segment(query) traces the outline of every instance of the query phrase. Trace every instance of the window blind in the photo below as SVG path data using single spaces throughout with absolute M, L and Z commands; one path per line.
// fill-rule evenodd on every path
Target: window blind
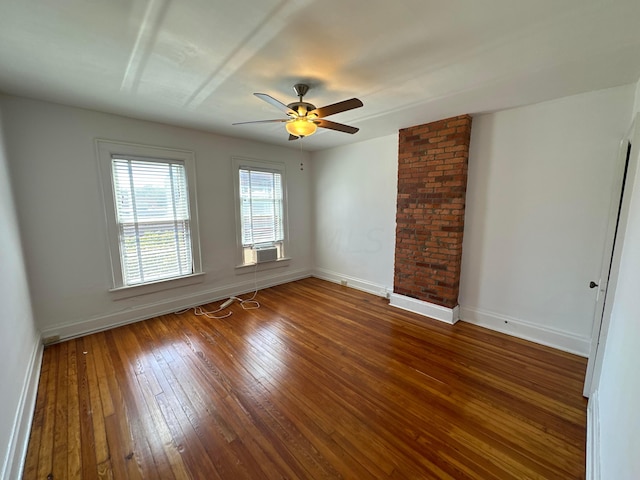
M 239 170 L 239 176 L 241 215 L 241 226 L 242 246 L 245 247 L 258 244 L 272 244 L 284 240 L 282 175 L 278 172 L 253 169 L 242 166 Z
M 120 250 L 124 284 L 133 285 L 157 281 L 187 275 L 193 273 L 188 188 L 184 163 L 177 161 L 161 161 L 112 157 L 112 169 Z

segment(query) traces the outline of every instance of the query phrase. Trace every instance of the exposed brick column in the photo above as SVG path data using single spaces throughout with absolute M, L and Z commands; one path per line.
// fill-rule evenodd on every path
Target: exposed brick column
M 411 127 L 399 131 L 399 156 L 396 242 L 394 276 L 394 293 L 450 308 L 457 306 L 458 301 L 464 220 L 468 157 L 471 127 L 471 118 L 468 114 L 427 124 Z

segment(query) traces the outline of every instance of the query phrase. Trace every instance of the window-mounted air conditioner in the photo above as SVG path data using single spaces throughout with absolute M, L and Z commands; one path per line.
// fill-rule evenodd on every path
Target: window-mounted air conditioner
M 253 257 L 254 263 L 260 264 L 261 263 L 276 261 L 278 258 L 278 251 L 277 247 L 273 246 L 268 246 L 264 247 L 253 247 Z

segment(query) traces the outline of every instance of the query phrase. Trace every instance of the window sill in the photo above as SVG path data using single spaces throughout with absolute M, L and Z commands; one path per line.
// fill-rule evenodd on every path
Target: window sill
M 161 291 L 195 284 L 204 281 L 205 273 L 196 273 L 190 275 L 138 285 L 118 287 L 109 289 L 112 299 L 117 300 L 153 293 Z
M 261 263 L 259 264 L 253 263 L 249 264 L 239 265 L 235 267 L 236 274 L 241 274 L 252 273 L 257 271 L 261 271 L 284 267 L 288 266 L 292 258 L 285 257 L 274 261 Z

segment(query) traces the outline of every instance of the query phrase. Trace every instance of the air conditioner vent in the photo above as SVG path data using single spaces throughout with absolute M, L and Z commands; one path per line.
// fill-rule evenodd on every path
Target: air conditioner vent
M 262 263 L 276 261 L 278 258 L 278 249 L 274 246 L 267 247 L 255 248 L 254 247 L 253 252 L 254 262 L 259 264 Z

